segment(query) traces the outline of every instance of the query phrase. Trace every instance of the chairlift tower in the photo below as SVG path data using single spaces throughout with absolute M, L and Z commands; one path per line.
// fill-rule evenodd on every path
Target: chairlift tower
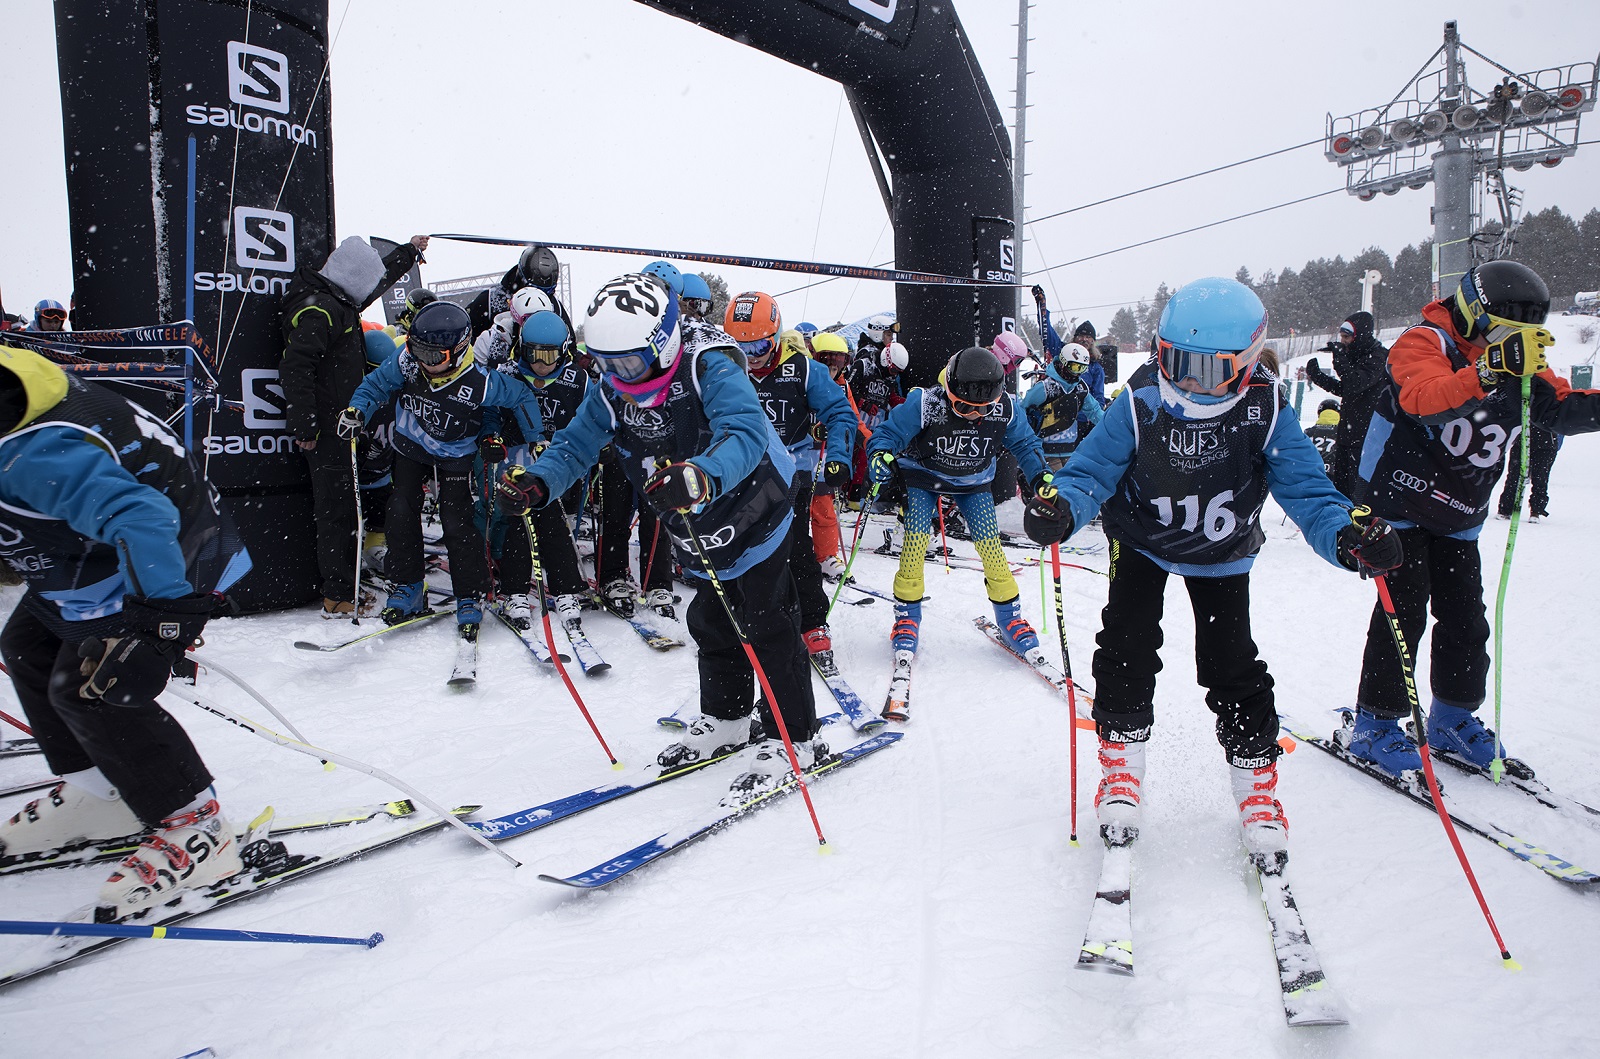
M 1526 172 L 1536 164 L 1552 168 L 1577 151 L 1581 115 L 1595 108 L 1599 59 L 1517 74 L 1462 42 L 1454 20 L 1444 23 L 1444 43 L 1389 103 L 1338 118 L 1328 114 L 1324 156 L 1345 169 L 1348 192 L 1367 202 L 1381 192 L 1390 195 L 1434 183 L 1433 296 L 1452 289 L 1475 263 L 1485 186 L 1500 199 L 1502 222 L 1513 228 L 1520 194 L 1506 183 L 1506 169 Z M 1470 85 L 1464 52 L 1492 67 L 1499 80 L 1485 92 Z M 1486 258 L 1506 250 L 1505 240 Z

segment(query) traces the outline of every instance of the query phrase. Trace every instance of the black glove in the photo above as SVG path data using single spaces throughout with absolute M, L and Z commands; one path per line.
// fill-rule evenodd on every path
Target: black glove
M 493 464 L 504 462 L 508 456 L 508 449 L 503 438 L 496 434 L 488 434 L 478 439 L 478 446 L 479 452 L 486 464 Z
M 1306 371 L 1308 375 L 1318 375 L 1323 374 L 1323 370 L 1317 358 L 1313 358 L 1306 363 Z
M 1030 293 L 1036 302 L 1043 302 L 1045 299 L 1045 293 L 1044 288 L 1040 285 L 1035 285 L 1031 287 Z
M 1392 526 L 1362 506 L 1351 511 L 1352 524 L 1344 527 L 1337 533 L 1337 554 L 1340 561 L 1347 568 L 1357 572 L 1365 579 L 1379 576 L 1400 567 L 1404 561 L 1403 546 L 1399 536 Z
M 651 506 L 661 513 L 684 510 L 711 499 L 714 494 L 714 485 L 710 476 L 693 463 L 685 461 L 671 464 L 648 479 L 645 484 L 645 495 Z
M 1024 531 L 1030 539 L 1041 545 L 1056 544 L 1070 536 L 1075 526 L 1069 508 L 1062 502 L 1049 474 L 1039 475 L 1031 484 L 1033 495 L 1026 501 L 1024 519 Z
M 822 477 L 824 485 L 835 487 L 846 485 L 852 480 L 852 468 L 843 461 L 831 460 L 824 465 Z
M 509 514 L 524 515 L 534 508 L 543 507 L 550 492 L 544 480 L 530 473 L 523 465 L 517 464 L 508 468 L 497 482 L 496 491 L 501 510 Z
M 150 599 L 132 594 L 124 598 L 122 613 L 128 633 L 117 637 L 85 639 L 79 646 L 80 675 L 86 678 L 78 692 L 83 699 L 99 699 L 116 706 L 149 706 L 166 686 L 174 666 L 182 660 L 185 651 L 198 640 L 214 608 L 213 596 L 197 594 L 172 599 Z
M 364 426 L 364 416 L 358 409 L 352 406 L 347 408 L 340 413 L 336 425 L 336 433 L 342 439 L 348 441 L 356 439 Z

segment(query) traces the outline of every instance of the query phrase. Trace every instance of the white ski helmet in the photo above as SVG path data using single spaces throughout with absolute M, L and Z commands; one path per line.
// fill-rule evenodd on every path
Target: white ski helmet
M 539 311 L 553 311 L 553 306 L 548 295 L 537 287 L 526 286 L 517 290 L 510 299 L 509 311 L 519 327 L 530 316 Z
M 1057 364 L 1064 373 L 1074 377 L 1080 374 L 1088 368 L 1091 362 L 1091 355 L 1089 350 L 1080 343 L 1067 343 L 1062 349 L 1057 359 Z
M 896 318 L 890 314 L 880 313 L 870 317 L 863 328 L 862 336 L 866 341 L 885 348 L 899 330 Z
M 909 364 L 909 351 L 904 345 L 898 342 L 891 342 L 881 351 L 880 362 L 883 368 L 899 372 L 906 370 Z
M 586 348 L 621 392 L 632 393 L 637 385 L 674 366 L 682 345 L 677 297 L 655 276 L 632 272 L 609 281 L 596 293 L 587 310 L 583 333 Z

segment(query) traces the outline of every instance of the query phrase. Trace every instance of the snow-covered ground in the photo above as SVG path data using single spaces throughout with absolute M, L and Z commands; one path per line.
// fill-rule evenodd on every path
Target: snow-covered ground
M 1164 657 L 1134 880 L 1135 978 L 1086 975 L 1074 967 L 1101 859 L 1090 810 L 1097 772 L 1091 732 L 1078 738 L 1079 847 L 1069 846 L 1067 706 L 969 625 L 987 606 L 979 573 L 930 566 L 912 719 L 900 744 L 815 785 L 816 805 L 835 852 L 820 857 L 801 800 L 791 798 L 604 891 L 582 896 L 536 881 L 537 872 L 572 873 L 695 816 L 721 794 L 716 769 L 507 843 L 524 867 L 515 871 L 455 833 L 433 834 L 202 919 L 196 925 L 387 937 L 377 949 L 137 941 L 0 994 L 3 1054 L 172 1058 L 209 1045 L 219 1057 L 576 1055 L 731 1056 L 1375 1056 L 1470 1055 L 1491 1047 L 1545 1055 L 1594 1055 L 1600 1019 L 1591 997 L 1600 944 L 1600 894 L 1573 892 L 1479 838 L 1462 838 L 1521 973 L 1504 971 L 1436 817 L 1309 747 L 1283 758 L 1281 794 L 1291 823 L 1291 875 L 1313 940 L 1353 1016 L 1348 1028 L 1286 1028 L 1262 909 L 1240 845 L 1223 759 L 1193 674 L 1191 615 L 1180 584 L 1169 585 Z M 314 742 L 391 770 L 446 803 L 483 802 L 487 817 L 603 783 L 614 776 L 563 687 L 500 628 L 486 628 L 478 688 L 448 692 L 451 631 L 435 625 L 336 655 L 292 651 L 290 641 L 325 629 L 310 611 L 212 623 L 207 649 L 273 699 Z M 1591 573 L 1600 508 L 1600 439 L 1572 438 L 1554 468 L 1550 521 L 1521 530 L 1507 609 L 1505 741 L 1554 788 L 1598 806 Z M 1315 557 L 1270 503 L 1254 583 L 1255 630 L 1286 714 L 1331 731 L 1334 709 L 1352 701 L 1373 587 Z M 228 813 L 240 825 L 267 803 L 291 813 L 391 798 L 381 783 L 271 746 L 189 707 L 173 707 L 212 765 Z M 654 655 L 620 622 L 596 614 L 585 622 L 613 671 L 578 685 L 619 757 L 643 765 L 668 738 L 653 722 L 693 692 L 693 648 Z M 1444 768 L 1443 781 L 1472 806 L 1579 864 L 1600 870 L 1600 832 Z M 838 609 L 834 637 L 843 671 L 868 702 L 881 702 L 889 671 L 887 603 Z M 95 867 L 0 879 L 0 916 L 47 919 L 87 903 L 106 873 Z M 1085 683 L 1106 580 L 1067 570 L 1068 637 Z M 1491 518 L 1482 541 L 1487 581 L 1495 582 L 1508 524 Z M 0 760 L 0 787 L 39 776 L 37 757 Z M 894 563 L 863 550 L 859 576 L 887 591 Z M 249 715 L 261 712 L 226 682 L 203 679 L 205 693 Z M 1040 618 L 1038 573 L 1019 574 L 1029 617 Z M 0 966 L 30 942 L 0 937 Z M 1103 554 L 1074 560 L 1104 570 Z

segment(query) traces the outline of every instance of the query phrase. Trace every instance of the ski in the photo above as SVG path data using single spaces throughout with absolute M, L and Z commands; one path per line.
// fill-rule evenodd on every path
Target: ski
M 13 757 L 42 753 L 42 749 L 34 739 L 30 738 L 9 740 L 0 746 L 0 758 Z
M 1342 1025 L 1348 1022 L 1344 1005 L 1323 972 L 1318 955 L 1310 941 L 1286 875 L 1287 854 L 1280 854 L 1270 859 L 1259 855 L 1250 857 L 1261 886 L 1261 897 L 1268 921 L 1279 974 L 1282 1002 L 1289 1026 Z
M 721 806 L 689 826 L 663 834 L 581 873 L 565 877 L 540 874 L 540 880 L 579 889 L 594 889 L 605 886 L 666 855 L 675 852 L 792 792 L 799 787 L 792 772 L 772 788 L 742 799 L 732 806 Z M 883 732 L 826 759 L 804 772 L 808 781 L 850 765 L 871 754 L 892 745 L 904 736 L 898 732 Z
M 973 619 L 974 625 L 984 632 L 989 639 L 1014 659 L 1026 665 L 1038 676 L 1058 692 L 1064 699 L 1068 697 L 1067 680 L 1063 672 L 1046 658 L 1040 648 L 1036 656 L 1028 656 L 1017 653 L 1004 638 L 1001 631 L 992 619 L 980 616 Z M 1089 709 L 1093 706 L 1093 696 L 1074 680 L 1073 687 L 1081 718 L 1090 719 Z
M 1531 769 L 1519 760 L 1507 758 L 1506 767 L 1498 786 L 1516 790 L 1563 816 L 1580 821 L 1592 827 L 1600 828 L 1600 810 L 1582 802 L 1554 791 L 1536 777 Z M 1463 772 L 1493 783 L 1493 779 L 1489 772 L 1466 760 L 1430 744 L 1435 758 L 1448 764 Z
M 123 921 L 140 925 L 169 926 L 258 895 L 274 888 L 443 827 L 444 818 L 430 817 L 407 817 L 398 822 L 400 828 L 375 824 L 383 829 L 379 836 L 368 837 L 327 855 L 304 855 L 290 851 L 285 842 L 260 836 L 240 851 L 246 866 L 246 872 L 202 890 L 180 892 L 172 902 Z M 127 940 L 123 938 L 75 937 L 55 938 L 37 948 L 35 958 L 0 972 L 0 988 L 56 969 Z
M 499 607 L 490 607 L 488 612 L 494 616 L 503 626 L 520 640 L 536 661 L 544 665 L 553 665 L 549 649 L 542 640 L 530 630 L 519 629 L 510 619 L 506 617 Z M 569 657 L 564 654 L 560 657 L 563 662 L 571 661 Z
M 610 669 L 610 664 L 606 662 L 583 631 L 580 625 L 575 628 L 563 623 L 563 630 L 582 669 L 586 676 L 593 677 L 599 676 Z
M 325 652 L 338 651 L 357 644 L 371 641 L 390 633 L 417 626 L 455 612 L 454 608 L 442 608 L 423 613 L 392 625 L 381 626 L 348 640 L 333 644 L 318 644 L 302 640 L 294 641 L 293 646 L 298 649 L 310 651 Z
M 912 668 L 915 656 L 915 651 L 898 650 L 894 652 L 894 664 L 889 686 L 881 716 L 886 719 L 903 723 L 909 721 Z
M 144 836 L 139 834 L 118 839 L 93 842 L 73 848 L 62 848 L 14 857 L 0 856 L 0 877 L 42 869 L 71 867 L 121 859 L 134 851 Z M 292 834 L 313 832 L 363 823 L 382 817 L 398 819 L 415 815 L 419 809 L 410 799 L 290 816 L 274 816 L 268 833 L 273 839 Z M 455 815 L 470 815 L 482 806 L 462 806 L 454 810 Z
M 0 797 L 28 793 L 49 788 L 60 782 L 59 776 L 46 779 L 17 785 L 5 788 L 0 788 Z
M 475 686 L 478 660 L 478 626 L 472 626 L 469 631 L 462 631 L 457 635 L 455 662 L 446 686 L 459 688 Z
M 1093 904 L 1077 963 L 1079 969 L 1106 972 L 1121 975 L 1133 975 L 1131 912 L 1131 880 L 1132 848 L 1137 835 L 1137 830 L 1119 829 L 1113 834 L 1102 828 L 1102 837 L 1105 849 Z
M 827 687 L 855 730 L 859 732 L 871 732 L 887 723 L 885 718 L 874 715 L 866 705 L 844 679 L 830 653 L 826 663 L 816 655 L 811 656 L 812 665 Z
M 1600 876 L 1463 809 L 1441 790 L 1448 813 L 1457 826 L 1492 842 L 1512 855 L 1532 865 L 1558 881 L 1586 889 L 1600 889 Z M 1428 790 L 1420 776 L 1410 783 L 1390 775 L 1372 764 L 1350 754 L 1336 738 L 1317 734 L 1280 712 L 1280 726 L 1297 740 L 1317 748 L 1432 811 L 1435 807 Z
M 599 593 L 591 587 L 588 594 L 592 602 L 601 609 L 626 622 L 653 650 L 664 651 L 683 646 L 683 641 L 664 634 L 644 620 L 634 616 L 625 615 Z
M 683 719 L 683 714 L 689 709 L 690 703 L 683 703 L 674 709 L 672 713 L 657 718 L 657 724 L 664 727 L 682 730 L 687 727 Z
M 669 768 L 653 764 L 635 772 L 631 778 L 603 785 L 526 809 L 481 822 L 469 822 L 471 826 L 493 842 L 517 837 L 596 807 L 686 776 L 735 756 L 742 747 L 723 755 L 695 763 Z M 819 719 L 819 725 L 826 726 L 841 720 L 841 714 L 831 714 Z

